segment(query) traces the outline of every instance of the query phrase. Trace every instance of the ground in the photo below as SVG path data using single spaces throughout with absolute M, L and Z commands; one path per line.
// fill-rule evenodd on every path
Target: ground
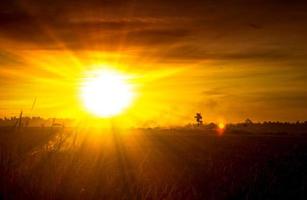
M 280 135 L 279 136 L 254 134 L 244 135 L 206 133 L 202 131 L 158 130 L 118 130 L 106 131 L 86 129 L 36 128 L 25 128 L 21 130 L 15 130 L 11 128 L 1 128 L 0 153 L 0 199 L 117 199 L 307 199 L 307 137 L 302 136 Z

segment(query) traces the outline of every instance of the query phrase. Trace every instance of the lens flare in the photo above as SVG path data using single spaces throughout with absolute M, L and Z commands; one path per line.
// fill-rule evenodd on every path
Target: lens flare
M 219 129 L 224 129 L 225 128 L 225 124 L 221 122 L 221 123 L 218 124 Z

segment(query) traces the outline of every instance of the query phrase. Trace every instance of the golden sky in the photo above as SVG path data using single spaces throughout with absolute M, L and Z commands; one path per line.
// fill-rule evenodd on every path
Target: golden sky
M 134 124 L 140 125 L 144 124 L 171 125 L 192 122 L 195 112 L 202 112 L 205 121 L 216 121 L 235 122 L 250 118 L 255 121 L 271 120 L 289 121 L 306 120 L 307 114 L 307 4 L 303 1 L 251 0 L 189 1 L 151 0 L 135 1 L 111 0 L 71 1 L 49 0 L 37 1 L 21 0 L 17 1 L 5 0 L 0 4 L 0 116 L 13 116 L 24 110 L 25 115 L 39 115 L 45 117 L 73 117 L 86 115 L 79 97 L 79 89 L 86 72 L 105 67 L 115 69 L 124 73 L 129 77 L 129 82 L 135 86 L 137 97 L 131 106 L 122 114 Z M 32 102 L 37 97 L 35 108 L 31 112 Z

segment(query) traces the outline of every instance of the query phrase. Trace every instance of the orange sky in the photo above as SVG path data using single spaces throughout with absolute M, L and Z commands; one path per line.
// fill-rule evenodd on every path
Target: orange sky
M 0 116 L 17 115 L 22 108 L 26 114 L 48 117 L 73 117 L 87 115 L 79 98 L 79 88 L 85 73 L 89 70 L 105 67 L 113 68 L 129 75 L 129 80 L 137 89 L 137 97 L 133 104 L 123 115 L 133 124 L 157 124 L 168 125 L 192 122 L 195 112 L 202 112 L 206 121 L 218 121 L 235 122 L 250 118 L 255 121 L 272 120 L 288 121 L 307 120 L 307 63 L 306 59 L 307 49 L 307 15 L 305 11 L 307 4 L 302 1 L 281 2 L 273 0 L 229 1 L 171 1 L 82 1 L 25 1 L 6 1 L 0 6 Z M 35 109 L 31 111 L 33 99 L 37 98 Z

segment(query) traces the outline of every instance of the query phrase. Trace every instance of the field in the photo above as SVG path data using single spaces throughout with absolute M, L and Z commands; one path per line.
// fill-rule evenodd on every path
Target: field
M 78 130 L 66 129 L 38 128 L 25 128 L 21 130 L 14 130 L 7 128 L 1 128 L 0 139 L 0 199 L 97 199 L 307 199 L 307 137 L 286 135 L 275 136 L 255 134 L 251 135 L 220 135 L 198 131 L 162 130 L 136 130 L 124 131 L 120 130 L 104 131 L 85 129 Z

